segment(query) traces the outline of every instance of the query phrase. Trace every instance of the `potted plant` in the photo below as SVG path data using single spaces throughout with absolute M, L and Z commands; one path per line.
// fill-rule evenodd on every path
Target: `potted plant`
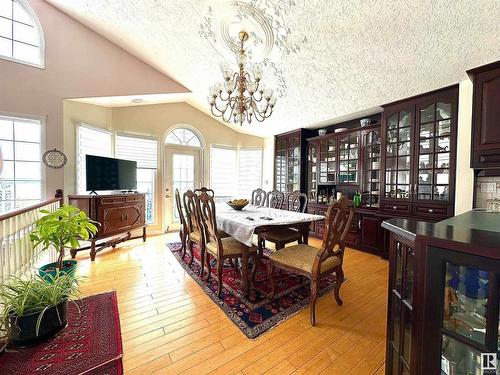
M 30 237 L 35 246 L 41 245 L 43 250 L 48 249 L 52 247 L 58 250 L 58 258 L 56 262 L 42 266 L 39 270 L 40 275 L 44 276 L 48 274 L 55 276 L 57 269 L 62 273 L 69 273 L 73 275 L 75 271 L 77 262 L 74 260 L 63 260 L 66 249 L 77 248 L 80 246 L 79 240 L 87 240 L 96 234 L 97 230 L 96 222 L 89 219 L 85 213 L 74 206 L 69 205 L 65 205 L 53 212 L 42 210 L 39 212 L 46 214 L 36 221 L 34 230 L 31 232 Z
M 78 281 L 73 275 L 56 270 L 54 276 L 49 274 L 44 276 L 37 275 L 27 280 L 14 277 L 6 284 L 0 286 L 1 320 L 1 329 L 8 339 L 12 340 L 14 344 L 23 346 L 38 342 L 53 335 L 63 329 L 67 323 L 68 299 L 72 297 L 78 297 Z

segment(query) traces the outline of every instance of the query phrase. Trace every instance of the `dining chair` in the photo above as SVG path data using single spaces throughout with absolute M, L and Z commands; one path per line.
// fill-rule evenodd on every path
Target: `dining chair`
M 211 189 L 206 187 L 202 187 L 194 190 L 194 192 L 198 195 L 204 192 L 208 193 L 211 197 L 214 197 L 214 190 Z
M 188 228 L 186 220 L 182 206 L 179 190 L 177 188 L 175 191 L 175 198 L 176 206 L 178 213 L 180 224 L 179 231 L 179 235 L 181 242 L 181 258 L 185 258 L 184 257 L 186 253 L 186 242 L 188 234 Z
M 293 228 L 279 228 L 277 229 L 271 230 L 260 233 L 258 237 L 258 246 L 259 254 L 262 255 L 265 247 L 265 242 L 268 241 L 274 244 L 276 250 L 282 249 L 289 243 L 297 241 L 299 244 L 307 242 L 303 232 Z M 300 212 L 305 213 L 307 206 L 307 194 L 296 191 L 289 194 L 287 198 L 289 212 L 290 211 Z
M 205 280 L 209 280 L 211 274 L 210 257 L 217 259 L 217 296 L 220 298 L 222 290 L 222 274 L 224 261 L 227 259 L 237 259 L 241 258 L 242 267 L 248 267 L 248 263 L 249 259 L 253 259 L 253 265 L 251 273 L 252 279 L 255 273 L 256 263 L 256 246 L 249 247 L 234 238 L 230 237 L 222 238 L 217 228 L 215 205 L 213 198 L 206 193 L 202 193 L 197 200 L 197 209 L 200 215 L 201 222 L 203 226 L 206 247 L 206 251 L 202 260 L 202 268 L 206 262 L 208 271 L 207 276 Z M 242 278 L 244 277 L 242 272 Z
M 339 306 L 343 304 L 343 302 L 339 295 L 339 291 L 344 279 L 344 274 L 342 266 L 345 247 L 345 239 L 349 229 L 353 216 L 353 211 L 348 206 L 348 199 L 343 196 L 340 200 L 330 205 L 325 218 L 325 230 L 322 245 L 320 249 L 307 245 L 303 244 L 287 247 L 282 250 L 274 252 L 269 258 L 268 275 L 271 282 L 271 292 L 269 297 L 272 300 L 275 294 L 275 283 L 273 277 L 273 269 L 276 268 L 306 277 L 310 280 L 310 288 L 311 292 L 310 301 L 310 320 L 313 327 L 316 323 L 315 308 L 321 277 L 330 274 L 335 273 L 336 277 L 335 286 L 333 291 L 335 300 Z
M 265 206 L 271 208 L 281 209 L 283 205 L 284 201 L 284 194 L 278 190 L 274 190 L 269 192 L 266 195 Z
M 255 206 L 262 206 L 265 204 L 266 198 L 266 193 L 263 189 L 259 188 L 255 189 L 257 190 L 252 191 L 251 200 L 251 204 Z
M 190 266 L 194 259 L 193 243 L 197 243 L 200 248 L 200 258 L 205 250 L 204 237 L 203 239 L 201 228 L 200 219 L 198 215 L 198 211 L 196 209 L 196 203 L 198 196 L 191 190 L 187 190 L 183 195 L 184 207 L 186 214 L 186 219 L 188 231 L 186 247 L 188 248 L 191 254 L 190 260 L 188 264 Z

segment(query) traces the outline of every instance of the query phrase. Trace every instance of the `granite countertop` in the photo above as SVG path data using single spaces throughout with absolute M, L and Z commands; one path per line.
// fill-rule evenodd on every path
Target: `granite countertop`
M 417 237 L 429 237 L 440 240 L 451 241 L 467 245 L 472 245 L 478 248 L 485 248 L 500 253 L 500 213 L 496 212 L 488 212 L 484 210 L 473 210 L 436 223 L 432 223 L 416 220 L 397 218 L 387 220 L 382 223 L 382 227 L 399 235 L 411 241 L 415 241 Z

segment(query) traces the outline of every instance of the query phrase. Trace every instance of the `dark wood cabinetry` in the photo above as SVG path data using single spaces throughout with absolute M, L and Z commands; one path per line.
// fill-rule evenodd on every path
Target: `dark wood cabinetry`
M 145 194 L 139 193 L 135 194 L 88 195 L 72 195 L 68 196 L 69 203 L 77 207 L 86 213 L 90 219 L 96 221 L 100 224 L 96 235 L 91 241 L 91 259 L 94 260 L 95 256 L 98 251 L 110 246 L 114 248 L 116 244 L 132 238 L 130 232 L 135 229 L 143 229 L 142 237 L 145 241 L 146 234 L 145 211 Z M 97 245 L 97 241 L 126 233 L 126 236 Z M 72 252 L 73 258 L 76 254 L 76 250 Z M 79 250 L 87 249 L 86 247 Z
M 385 173 L 381 177 L 383 184 L 383 193 L 381 199 L 381 210 L 396 215 L 408 215 L 437 220 L 453 216 L 454 205 L 457 115 L 458 107 L 458 86 L 451 87 L 396 103 L 384 106 L 382 133 L 382 163 Z
M 471 167 L 477 169 L 500 168 L 500 61 L 468 71 L 473 81 L 474 86 L 473 93 L 473 105 L 472 150 Z
M 450 375 L 491 373 L 486 371 L 481 353 L 494 353 L 488 362 L 500 367 L 500 334 L 499 330 L 500 312 L 500 230 L 491 223 L 499 218 L 492 218 L 491 213 L 472 211 L 437 223 L 419 222 L 415 220 L 393 219 L 382 224 L 390 233 L 389 281 L 387 332 L 386 374 L 413 374 L 418 375 L 437 374 Z
M 301 129 L 275 136 L 275 167 L 274 188 L 285 193 L 290 193 L 294 191 L 307 192 L 307 187 L 306 174 L 307 168 L 307 145 L 306 138 L 311 133 L 305 129 Z

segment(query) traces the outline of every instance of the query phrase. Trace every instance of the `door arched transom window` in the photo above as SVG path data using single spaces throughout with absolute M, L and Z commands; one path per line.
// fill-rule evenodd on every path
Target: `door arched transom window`
M 171 144 L 184 146 L 197 147 L 203 147 L 199 138 L 192 130 L 185 128 L 178 128 L 171 131 L 167 136 L 165 142 L 167 144 Z

